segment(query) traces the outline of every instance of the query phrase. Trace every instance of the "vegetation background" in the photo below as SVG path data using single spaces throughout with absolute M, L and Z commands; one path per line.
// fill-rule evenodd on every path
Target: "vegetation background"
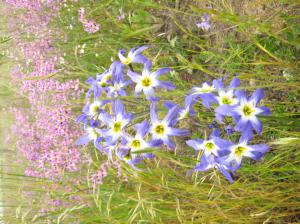
M 101 72 L 110 65 L 112 59 L 117 59 L 117 51 L 122 48 L 129 50 L 133 47 L 147 44 L 152 47 L 145 53 L 153 62 L 155 68 L 170 66 L 174 71 L 164 78 L 170 80 L 178 86 L 175 91 L 159 93 L 163 99 L 182 102 L 184 96 L 193 85 L 216 78 L 227 76 L 229 80 L 236 75 L 241 79 L 243 88 L 252 91 L 259 87 L 265 88 L 266 97 L 262 103 L 272 109 L 272 115 L 263 119 L 264 131 L 262 135 L 255 138 L 255 142 L 265 142 L 272 148 L 260 162 L 246 161 L 239 171 L 235 182 L 231 185 L 215 171 L 200 173 L 189 172 L 197 161 L 197 155 L 181 141 L 177 142 L 178 147 L 175 152 L 163 151 L 154 152 L 157 158 L 142 165 L 148 172 L 135 172 L 123 163 L 123 172 L 128 178 L 128 182 L 119 181 L 113 169 L 102 185 L 92 188 L 87 181 L 80 186 L 69 186 L 73 189 L 70 194 L 80 195 L 86 203 L 56 208 L 44 215 L 37 215 L 42 203 L 43 194 L 53 187 L 50 195 L 63 199 L 68 197 L 61 186 L 71 184 L 63 180 L 57 183 L 25 177 L 22 172 L 22 163 L 14 164 L 8 161 L 11 157 L 1 151 L 2 162 L 1 191 L 4 198 L 4 223 L 77 223 L 129 223 L 300 223 L 299 183 L 300 109 L 300 63 L 300 2 L 295 0 L 242 0 L 238 1 L 224 0 L 176 0 L 172 1 L 136 0 L 79 1 L 65 4 L 50 25 L 59 30 L 59 35 L 54 36 L 56 48 L 64 54 L 64 63 L 59 73 L 54 74 L 58 80 L 80 79 L 82 88 L 86 90 L 85 80 L 96 73 Z M 214 117 L 213 111 L 197 106 L 197 117 L 182 123 L 182 127 L 192 128 L 194 137 L 202 137 L 208 134 L 207 125 L 213 121 Z M 100 31 L 94 34 L 87 34 L 78 20 L 78 9 L 84 7 L 89 17 L 101 25 Z M 85 169 L 87 173 L 98 168 L 104 159 L 91 145 L 81 150 L 94 157 L 93 165 Z M 5 88 L 1 83 L 1 108 L 7 108 L 7 102 L 18 90 L 8 83 Z M 211 16 L 211 29 L 204 31 L 196 26 L 205 12 Z M 72 103 L 72 108 L 75 114 L 79 114 L 84 102 L 84 94 L 81 99 Z M 8 133 L 8 119 L 1 116 L 1 133 Z M 127 97 L 139 111 L 146 110 L 131 96 Z M 32 194 L 31 201 L 26 197 L 21 197 L 24 188 Z M 125 18 L 119 21 L 120 9 L 125 13 Z M 7 74 L 7 70 L 2 67 L 1 74 Z M 1 79 L 7 79 L 8 75 L 1 75 Z M 11 45 L 3 47 L 11 50 Z

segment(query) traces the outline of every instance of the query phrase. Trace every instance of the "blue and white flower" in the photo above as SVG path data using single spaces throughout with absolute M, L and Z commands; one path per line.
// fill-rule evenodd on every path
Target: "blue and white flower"
M 194 169 L 198 171 L 203 172 L 214 168 L 220 171 L 229 182 L 232 183 L 234 182 L 232 177 L 230 173 L 231 169 L 228 162 L 227 163 L 224 157 L 216 157 L 213 155 L 209 155 L 211 156 L 202 156 L 200 163 L 196 165 Z
M 164 81 L 161 81 L 158 79 L 160 75 L 162 75 L 170 71 L 172 69 L 168 68 L 163 68 L 151 73 L 150 70 L 150 64 L 146 64 L 143 70 L 142 75 L 140 75 L 134 72 L 129 69 L 128 71 L 128 75 L 132 80 L 132 81 L 136 83 L 135 91 L 134 95 L 137 96 L 139 95 L 141 91 L 143 91 L 147 99 L 151 99 L 154 95 L 154 88 L 155 88 L 159 87 L 167 90 L 171 90 L 175 88 L 175 87 L 172 83 Z
M 205 140 L 200 139 L 190 140 L 186 141 L 187 144 L 196 150 L 203 150 L 206 157 L 213 155 L 217 157 L 224 155 L 225 155 L 228 150 L 228 148 L 233 144 L 228 141 L 224 139 L 220 138 L 219 133 L 220 135 L 219 130 L 215 129 L 210 136 L 209 139 Z
M 233 163 L 233 170 L 235 170 L 239 168 L 241 164 L 244 157 L 248 157 L 253 159 L 255 160 L 259 160 L 269 149 L 269 147 L 265 144 L 248 145 L 248 143 L 250 139 L 244 138 L 246 137 L 241 137 L 238 144 L 232 145 L 229 149 L 229 154 L 227 158 L 226 159 L 227 162 Z
M 133 115 L 129 113 L 129 114 L 126 113 L 125 108 L 123 104 L 120 100 L 115 100 L 113 103 L 113 111 L 114 115 L 113 117 L 106 113 L 100 113 L 99 118 L 102 122 L 106 124 L 108 128 L 107 130 L 103 131 L 103 135 L 108 141 L 113 143 L 117 141 L 120 137 L 124 136 L 124 130 L 128 124 L 129 124 L 133 117 Z
M 110 66 L 109 70 L 108 70 L 101 74 L 97 74 L 95 79 L 92 77 L 89 78 L 86 82 L 86 83 L 91 85 L 91 86 L 86 95 L 86 97 L 90 97 L 91 94 L 94 93 L 94 97 L 97 98 L 99 98 L 100 97 L 102 93 L 106 91 L 108 85 L 112 84 L 113 79 L 114 80 L 118 80 L 123 79 L 123 69 L 124 65 L 119 62 L 115 62 Z
M 170 137 L 173 136 L 181 136 L 188 135 L 189 131 L 172 127 L 174 122 L 173 121 L 174 118 L 178 112 L 179 108 L 179 107 L 175 106 L 171 109 L 169 111 L 163 120 L 159 120 L 157 115 L 156 108 L 156 102 L 153 102 L 151 106 L 150 114 L 152 126 L 151 126 L 150 130 L 153 140 L 160 140 L 165 144 L 167 145 L 169 149 L 174 149 L 175 147 L 174 143 L 173 142 Z
M 270 115 L 270 110 L 266 107 L 260 106 L 256 106 L 264 96 L 264 91 L 261 89 L 259 89 L 254 92 L 252 96 L 248 99 L 245 92 L 241 90 L 236 90 L 235 94 L 240 102 L 235 106 L 225 105 L 225 104 L 215 109 L 215 112 L 224 116 L 232 116 L 236 123 L 235 130 L 242 132 L 246 130 L 250 132 L 253 128 L 256 132 L 260 134 L 263 128 L 262 122 L 257 118 L 257 115 Z
M 100 147 L 98 145 L 99 143 L 102 139 L 102 131 L 100 129 L 91 127 L 89 126 L 85 126 L 84 129 L 86 133 L 86 134 L 82 136 L 76 141 L 76 145 L 86 145 L 90 142 L 93 141 L 96 148 Z
M 144 56 L 140 53 L 150 47 L 148 46 L 141 46 L 143 47 L 138 47 L 132 48 L 129 52 L 127 56 L 126 55 L 126 51 L 122 49 L 122 50 L 119 51 L 119 58 L 122 64 L 127 65 L 131 64 L 132 63 L 145 63 L 150 61 Z

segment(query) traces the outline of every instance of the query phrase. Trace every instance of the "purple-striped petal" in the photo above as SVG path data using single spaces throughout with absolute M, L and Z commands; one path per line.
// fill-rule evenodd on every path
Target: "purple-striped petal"
M 156 140 L 152 140 L 148 143 L 150 147 L 158 147 L 162 145 L 163 143 L 164 142 L 160 139 L 154 139 Z
M 246 129 L 248 127 L 246 126 L 251 126 L 250 121 L 246 119 L 240 118 L 240 119 L 237 123 L 234 129 L 237 131 L 242 131 Z
M 171 68 L 163 68 L 159 69 L 151 74 L 152 75 L 155 77 L 156 80 L 159 76 L 169 72 L 170 70 L 171 72 Z
M 146 95 L 146 98 L 149 99 L 154 96 L 154 89 L 152 88 L 148 88 L 143 90 L 145 95 Z
M 129 69 L 128 70 L 127 74 L 130 78 L 130 79 L 136 83 L 138 83 L 140 81 L 141 77 L 140 75 L 134 72 Z
M 108 126 L 110 126 L 113 122 L 113 120 L 111 116 L 105 112 L 101 113 L 100 113 L 98 118 Z
M 210 138 L 215 137 L 219 137 L 221 134 L 220 130 L 216 128 L 215 127 L 211 133 Z
M 233 106 L 228 105 L 224 104 L 225 105 L 217 106 L 219 107 L 215 108 L 215 112 L 222 115 L 227 116 L 232 116 L 236 115 L 236 112 L 234 111 L 235 107 Z
M 247 96 L 245 91 L 241 90 L 237 90 L 234 92 L 239 101 L 243 101 L 243 100 L 247 99 Z
M 232 183 L 234 182 L 232 176 L 230 174 L 222 165 L 216 164 L 217 169 L 218 169 L 229 182 Z
M 269 113 L 271 113 L 269 108 L 264 106 L 260 106 L 262 107 L 258 107 L 261 111 L 262 109 L 262 113 L 259 114 L 264 115 L 267 116 L 271 114 Z
M 87 117 L 87 115 L 86 114 L 82 114 L 78 116 L 76 120 L 76 123 L 82 123 L 86 124 L 88 120 Z
M 118 115 L 119 114 L 124 115 L 125 113 L 125 109 L 124 105 L 121 100 L 115 100 L 113 104 L 113 110 L 114 114 Z
M 164 81 L 158 81 L 158 86 L 167 90 L 171 90 L 176 88 L 176 86 L 170 82 Z
M 229 86 L 231 88 L 237 88 L 240 84 L 240 80 L 236 77 L 234 77 L 231 82 Z
M 170 133 L 169 131 L 168 135 L 175 136 L 184 136 L 189 134 L 190 132 L 188 130 L 175 128 L 170 128 Z
M 213 80 L 213 84 L 216 89 L 219 90 L 224 88 L 224 85 L 221 78 L 219 79 L 217 79 Z
M 145 56 L 141 55 L 135 55 L 131 62 L 132 63 L 147 63 L 149 61 Z
M 165 122 L 168 126 L 172 120 L 176 115 L 178 112 L 180 108 L 177 106 L 175 106 L 169 110 L 167 114 L 163 120 L 163 122 Z
M 250 99 L 251 102 L 252 100 L 255 104 L 256 106 L 264 96 L 264 90 L 262 89 L 257 89 L 252 95 Z
M 202 150 L 202 149 L 198 147 L 202 144 L 203 144 L 203 140 L 199 139 L 194 139 L 196 140 L 187 140 L 186 143 L 188 145 L 196 150 Z
M 167 146 L 169 149 L 174 149 L 175 147 L 175 145 L 173 141 L 169 138 L 165 138 L 164 140 L 163 138 L 163 141 Z
M 144 46 L 138 47 L 132 49 L 131 52 L 131 54 L 132 52 L 134 56 L 135 55 L 139 54 L 143 51 L 149 48 L 151 46 L 146 46 L 148 45 Z
M 93 77 L 89 77 L 85 82 L 87 84 L 91 84 L 95 82 L 95 79 Z
M 87 145 L 91 140 L 88 135 L 85 135 L 81 137 L 76 141 L 76 145 Z
M 269 151 L 269 146 L 265 144 L 258 144 L 254 145 L 248 146 L 252 148 L 254 152 L 259 152 L 264 154 L 265 153 L 268 151 Z
M 167 109 L 171 109 L 172 108 L 175 106 L 177 106 L 177 104 L 173 102 L 169 101 L 164 101 L 164 105 Z
M 251 118 L 251 123 L 253 128 L 255 129 L 258 134 L 261 134 L 263 127 L 263 125 L 261 121 L 256 117 L 255 116 L 252 120 Z
M 157 109 L 157 105 L 156 101 L 153 101 L 151 105 L 150 111 L 150 115 L 151 121 L 153 124 L 158 122 Z
M 136 135 L 138 135 L 142 137 L 144 137 L 147 133 L 149 131 L 150 125 L 148 121 L 144 120 L 143 122 L 135 125 L 135 128 L 137 132 Z

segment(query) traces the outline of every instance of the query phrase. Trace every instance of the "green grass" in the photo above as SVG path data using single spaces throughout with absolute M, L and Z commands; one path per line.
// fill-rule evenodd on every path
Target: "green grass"
M 128 183 L 118 180 L 113 170 L 101 185 L 89 193 L 87 183 L 72 188 L 71 193 L 82 196 L 88 202 L 88 206 L 73 205 L 38 218 L 32 219 L 41 206 L 40 195 L 44 194 L 43 182 L 30 182 L 31 191 L 36 192 L 36 203 L 28 211 L 28 200 L 18 211 L 23 215 L 30 211 L 24 218 L 25 223 L 41 222 L 48 219 L 55 223 L 68 223 L 75 219 L 83 223 L 299 223 L 299 187 L 300 103 L 300 88 L 299 67 L 300 51 L 299 2 L 283 0 L 279 1 L 212 1 L 159 1 L 126 0 L 120 1 L 104 0 L 91 3 L 80 1 L 69 8 L 64 8 L 52 25 L 61 29 L 61 36 L 67 35 L 69 41 L 65 42 L 58 36 L 55 45 L 65 56 L 66 63 L 62 72 L 54 74 L 59 80 L 80 79 L 84 89 L 88 88 L 83 82 L 90 76 L 102 71 L 110 65 L 112 56 L 116 60 L 119 48 L 129 49 L 134 46 L 147 44 L 152 47 L 144 53 L 154 62 L 154 68 L 169 66 L 175 70 L 166 78 L 177 85 L 177 90 L 170 92 L 159 92 L 163 99 L 182 102 L 184 96 L 194 84 L 220 77 L 237 75 L 242 81 L 243 88 L 252 91 L 259 87 L 265 88 L 266 96 L 262 103 L 271 108 L 271 116 L 263 118 L 264 130 L 262 136 L 256 136 L 253 142 L 265 142 L 271 146 L 271 150 L 258 162 L 246 161 L 238 172 L 238 177 L 234 183 L 230 184 L 216 171 L 197 173 L 190 172 L 197 161 L 197 154 L 183 143 L 184 138 L 177 142 L 179 147 L 173 152 L 163 150 L 155 151 L 156 160 L 143 163 L 142 167 L 148 172 L 135 172 L 123 163 L 123 171 L 128 177 Z M 213 112 L 198 105 L 196 118 L 180 124 L 193 130 L 192 137 L 202 137 L 209 133 L 207 126 L 214 118 Z M 77 21 L 77 9 L 84 6 L 91 17 L 101 24 L 100 32 L 88 36 Z M 200 21 L 204 11 L 212 15 L 213 28 L 205 34 L 194 25 Z M 144 107 L 133 96 L 129 96 L 126 103 L 140 112 L 148 113 L 148 107 Z M 69 183 L 67 176 L 65 182 L 57 183 L 60 187 L 52 192 L 53 196 L 67 200 L 68 196 L 62 187 Z M 105 158 L 96 159 L 94 148 L 90 146 L 82 150 L 94 155 L 95 161 L 90 169 L 95 169 Z M 79 114 L 84 102 L 83 98 L 73 104 L 75 114 Z M 120 22 L 115 19 L 120 6 L 126 14 L 126 19 Z M 85 45 L 85 51 L 83 55 L 78 54 L 81 45 Z M 67 29 L 72 21 L 74 30 Z M 212 5 L 214 9 L 207 9 L 204 5 Z

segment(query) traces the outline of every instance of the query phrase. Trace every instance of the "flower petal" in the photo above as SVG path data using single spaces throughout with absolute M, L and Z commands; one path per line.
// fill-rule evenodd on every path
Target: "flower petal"
M 163 120 L 163 122 L 165 122 L 168 126 L 172 120 L 176 115 L 178 112 L 180 108 L 177 106 L 175 106 L 169 110 L 167 114 Z
M 203 143 L 203 140 L 199 139 L 194 139 L 196 140 L 190 140 L 186 141 L 186 144 L 195 149 L 196 150 L 203 150 L 200 148 Z
M 88 135 L 85 135 L 81 137 L 76 141 L 76 145 L 87 145 L 91 140 Z
M 149 122 L 145 120 L 143 122 L 135 125 L 136 131 L 138 132 L 135 134 L 143 138 L 149 130 L 150 126 Z
M 130 79 L 136 83 L 139 83 L 141 79 L 141 76 L 138 74 L 134 72 L 129 69 L 128 70 L 127 74 L 130 78 Z
M 229 87 L 232 88 L 237 88 L 240 84 L 240 80 L 236 77 L 234 77 L 231 82 Z
M 270 109 L 264 106 L 260 106 L 262 107 L 258 107 L 262 112 L 259 114 L 267 116 L 270 115 L 271 111 L 270 113 Z
M 237 90 L 234 92 L 239 101 L 243 101 L 248 98 L 247 97 L 247 96 L 245 91 L 241 90 Z
M 132 63 L 147 63 L 149 61 L 148 58 L 144 57 L 146 56 L 140 55 L 135 55 L 131 62 Z
M 167 90 L 171 90 L 176 88 L 176 86 L 170 82 L 164 81 L 158 81 L 158 85 L 156 85 Z
M 156 112 L 157 108 L 157 104 L 154 100 L 151 105 L 150 112 L 150 116 L 152 124 L 157 123 L 158 121 L 157 110 Z
M 114 114 L 119 115 L 117 114 L 124 115 L 125 115 L 126 111 L 125 113 L 125 109 L 124 105 L 121 100 L 115 100 L 113 103 L 113 110 Z
M 168 135 L 175 136 L 181 136 L 188 135 L 190 132 L 188 130 L 175 128 L 170 128 L 168 134 Z
M 164 74 L 172 70 L 170 69 L 172 68 L 163 68 L 159 69 L 156 71 L 150 74 L 155 78 L 156 80 L 159 76 Z
M 257 89 L 252 95 L 250 99 L 251 102 L 252 100 L 255 104 L 256 106 L 264 96 L 264 90 L 262 89 Z
M 232 116 L 236 115 L 236 114 L 235 110 L 234 112 L 235 106 L 232 106 L 224 104 L 225 105 L 217 106 L 219 107 L 215 108 L 215 112 L 222 115 L 227 116 Z
M 257 117 L 253 117 L 252 119 L 251 117 L 251 123 L 253 127 L 259 135 L 260 134 L 261 134 L 263 128 L 263 124 L 262 123 Z

